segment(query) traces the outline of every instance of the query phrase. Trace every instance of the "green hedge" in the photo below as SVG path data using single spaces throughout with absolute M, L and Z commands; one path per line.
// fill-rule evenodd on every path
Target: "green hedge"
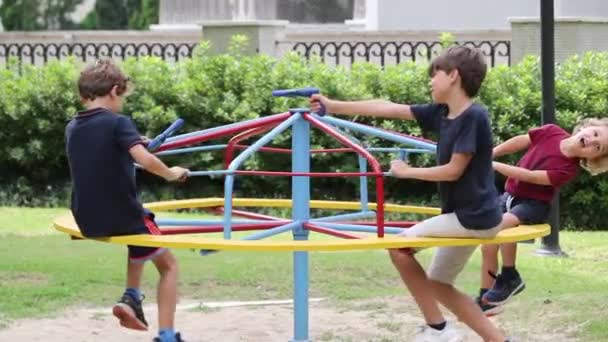
M 280 59 L 264 56 L 243 56 L 240 52 L 244 42 L 237 39 L 228 55 L 211 56 L 206 43 L 201 43 L 193 58 L 172 65 L 154 57 L 129 59 L 121 66 L 133 79 L 137 89 L 126 101 L 125 112 L 133 117 L 142 133 L 152 137 L 178 117 L 187 120 L 183 131 L 193 131 L 280 112 L 292 107 L 305 106 L 307 101 L 300 99 L 274 98 L 269 95 L 273 89 L 316 86 L 332 98 L 351 100 L 381 98 L 403 103 L 422 103 L 430 101 L 426 64 L 404 63 L 382 69 L 376 65 L 356 62 L 350 69 L 328 66 L 317 60 L 307 61 L 293 53 Z M 72 59 L 47 63 L 41 67 L 13 64 L 0 70 L 0 177 L 0 204 L 23 205 L 64 205 L 69 195 L 68 170 L 64 152 L 63 130 L 70 117 L 81 107 L 75 84 L 82 63 Z M 539 62 L 537 58 L 531 57 L 514 66 L 498 66 L 490 70 L 478 100 L 490 109 L 497 143 L 539 124 L 541 103 Z M 580 57 L 573 57 L 557 67 L 557 117 L 560 125 L 570 130 L 581 117 L 604 116 L 608 111 L 608 53 L 590 53 Z M 582 171 L 581 176 L 562 191 L 562 220 L 568 228 L 600 229 L 606 227 L 597 213 L 608 211 L 608 181 L 603 177 L 592 178 Z M 141 175 L 144 199 L 220 195 L 222 191 L 222 179 L 197 178 L 178 186 L 168 186 L 154 177 Z M 259 197 L 288 196 L 290 185 L 288 179 L 249 177 L 237 180 L 236 188 L 239 195 L 254 195 Z M 436 202 L 436 186 L 431 183 L 388 180 L 387 191 L 391 200 Z M 332 179 L 313 179 L 314 197 L 352 199 L 356 194 L 357 179 Z M 357 171 L 356 157 L 350 154 L 315 155 L 312 166 L 314 170 Z M 222 154 L 217 152 L 166 158 L 169 164 L 178 163 L 196 170 L 221 168 Z M 259 154 L 245 163 L 248 169 L 283 170 L 290 168 L 289 157 L 277 154 Z M 365 118 L 357 118 L 362 122 L 412 134 L 421 134 L 413 122 L 375 121 Z M 313 147 L 338 147 L 336 143 L 322 134 L 314 134 Z M 275 141 L 275 145 L 289 147 L 290 135 L 284 134 Z M 433 163 L 430 157 L 420 156 L 414 161 L 418 164 Z M 385 166 L 393 156 L 384 155 L 381 159 Z M 378 139 L 371 139 L 369 143 L 378 144 Z

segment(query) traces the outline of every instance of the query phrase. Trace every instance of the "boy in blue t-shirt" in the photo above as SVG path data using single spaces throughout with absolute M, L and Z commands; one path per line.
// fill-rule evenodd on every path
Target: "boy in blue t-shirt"
M 437 154 L 437 167 L 415 168 L 397 159 L 391 163 L 391 172 L 396 177 L 439 182 L 442 214 L 424 221 L 406 230 L 403 235 L 414 236 L 480 238 L 492 238 L 501 230 L 501 213 L 495 200 L 497 196 L 492 165 L 492 135 L 487 110 L 471 100 L 477 93 L 485 77 L 487 67 L 480 51 L 467 47 L 460 46 L 447 49 L 431 63 L 430 70 L 433 104 L 408 106 L 383 100 L 348 102 L 331 100 L 321 95 L 313 95 L 311 99 L 311 111 L 319 111 L 322 103 L 329 113 L 360 115 L 417 121 L 424 131 L 438 133 Z M 423 314 L 426 324 L 418 332 L 413 341 L 464 341 L 466 336 L 446 320 L 439 309 L 437 302 L 441 303 L 485 340 L 498 342 L 507 341 L 503 333 L 485 316 L 471 298 L 454 287 L 453 282 L 475 250 L 475 246 L 438 248 L 427 275 L 410 249 L 394 249 L 389 251 L 392 260 Z
M 86 110 L 77 113 L 66 127 L 66 148 L 73 186 L 71 211 L 84 237 L 95 237 L 138 234 L 160 234 L 152 213 L 145 211 L 137 198 L 134 174 L 134 161 L 143 166 L 146 170 L 162 177 L 169 181 L 183 181 L 189 170 L 179 167 L 169 168 L 145 148 L 145 142 L 130 119 L 117 113 L 122 110 L 123 98 L 127 92 L 129 80 L 110 60 L 100 60 L 95 64 L 87 67 L 81 72 L 78 82 L 79 92 Z M 141 303 L 143 297 L 139 289 L 145 260 L 152 260 L 160 275 L 158 289 L 159 335 L 154 341 L 165 342 L 182 341 L 179 333 L 174 333 L 174 315 L 176 306 L 178 269 L 177 263 L 171 252 L 164 248 L 129 246 L 126 289 L 121 299 L 113 308 L 113 313 L 124 327 L 137 330 L 148 330 Z

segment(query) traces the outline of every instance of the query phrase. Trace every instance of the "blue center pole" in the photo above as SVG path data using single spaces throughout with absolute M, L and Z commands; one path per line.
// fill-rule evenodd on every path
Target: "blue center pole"
M 294 252 L 293 257 L 294 279 L 294 337 L 292 342 L 309 342 L 308 329 L 309 322 L 308 305 L 309 264 L 307 252 Z M 292 172 L 310 172 L 310 127 L 309 122 L 301 118 L 294 122 L 292 129 Z M 293 203 L 292 214 L 293 221 L 307 222 L 310 217 L 310 177 L 306 176 L 294 176 L 292 179 L 292 199 Z M 294 240 L 308 240 L 309 231 L 300 226 L 293 229 L 293 236 Z M 291 114 L 302 113 L 306 111 L 302 109 L 294 109 Z

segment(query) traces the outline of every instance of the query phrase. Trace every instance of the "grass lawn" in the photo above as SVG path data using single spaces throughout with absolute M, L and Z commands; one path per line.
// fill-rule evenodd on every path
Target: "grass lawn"
M 52 219 L 67 210 L 55 209 L 0 208 L 0 328 L 9 321 L 25 317 L 50 315 L 68 306 L 95 306 L 112 303 L 123 290 L 126 253 L 126 247 L 90 241 L 72 241 L 65 235 L 54 231 L 51 226 Z M 573 327 L 573 333 L 580 341 L 608 341 L 608 232 L 586 233 L 564 232 L 560 237 L 562 248 L 569 254 L 570 258 L 546 258 L 534 256 L 532 252 L 536 247 L 528 244 L 521 244 L 519 268 L 527 283 L 527 288 L 507 309 L 504 320 L 519 324 L 528 324 L 532 330 L 536 324 L 558 328 Z M 181 295 L 185 298 L 200 300 L 250 300 L 291 298 L 292 293 L 292 259 L 289 253 L 223 252 L 204 257 L 188 250 L 176 250 L 181 269 Z M 402 295 L 404 291 L 384 251 L 358 251 L 360 252 L 311 253 L 311 297 L 328 297 L 338 305 L 346 307 L 355 299 L 369 299 Z M 459 286 L 472 294 L 477 292 L 480 260 L 477 253 L 459 279 Z M 153 267 L 146 269 L 144 290 L 152 302 L 156 277 Z M 420 256 L 426 264 L 430 259 L 431 251 L 423 251 Z

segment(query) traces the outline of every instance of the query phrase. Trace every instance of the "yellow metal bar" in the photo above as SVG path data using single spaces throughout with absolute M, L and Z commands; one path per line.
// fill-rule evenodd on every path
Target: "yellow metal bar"
M 137 235 L 100 238 L 94 240 L 118 244 L 173 248 L 202 249 L 236 251 L 330 251 L 353 250 L 399 248 L 410 247 L 416 248 L 489 244 L 496 244 L 522 241 L 541 237 L 549 234 L 550 230 L 549 225 L 541 225 L 521 226 L 502 231 L 493 239 L 438 238 L 420 237 L 413 238 L 407 237 L 390 237 L 380 238 L 374 237 L 348 240 L 343 239 L 316 241 L 289 241 L 265 240 L 257 241 L 227 240 L 194 236 L 176 235 L 157 236 L 153 235 Z M 76 237 L 83 237 L 77 227 L 72 216 L 68 214 L 58 218 L 54 223 L 55 228 L 60 231 Z M 159 206 L 154 209 L 168 209 L 168 206 Z M 203 202 L 207 204 L 211 202 Z

